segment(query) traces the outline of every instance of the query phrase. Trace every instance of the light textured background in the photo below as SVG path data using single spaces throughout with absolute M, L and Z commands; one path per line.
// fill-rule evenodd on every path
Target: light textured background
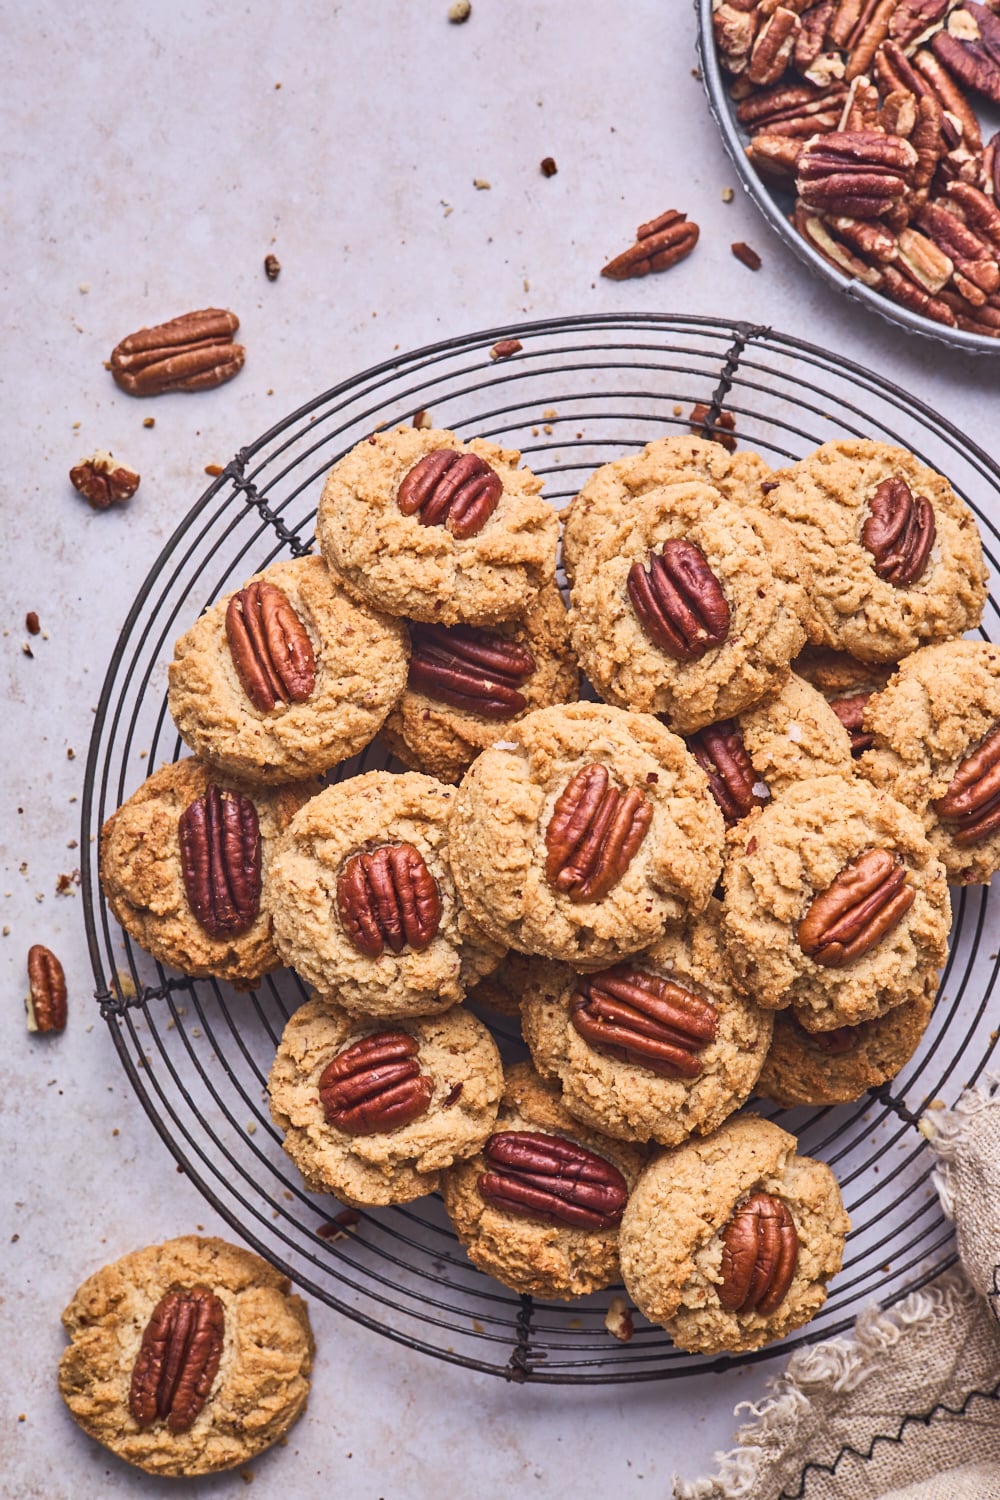
M 77 866 L 80 779 L 103 671 L 132 597 L 174 526 L 206 484 L 204 472 L 305 399 L 370 364 L 430 340 L 527 317 L 602 311 L 701 312 L 754 319 L 844 353 L 897 380 L 989 447 L 996 440 L 999 361 L 976 361 L 876 324 L 818 283 L 775 241 L 740 191 L 727 207 L 720 190 L 735 181 L 694 76 L 694 18 L 687 1 L 476 0 L 467 25 L 447 24 L 447 0 L 294 0 L 277 7 L 250 0 L 147 0 L 146 5 L 9 0 L 3 6 L 4 358 L 0 367 L 4 432 L 3 661 L 4 995 L 2 1014 L 4 1316 L 0 1365 L 0 1490 L 20 1500 L 168 1494 L 177 1488 L 130 1472 L 77 1432 L 56 1397 L 53 1371 L 63 1342 L 57 1316 L 74 1285 L 99 1264 L 136 1246 L 200 1227 L 229 1234 L 180 1174 L 128 1090 L 95 1009 L 78 892 L 56 896 L 57 878 Z M 731 1435 L 733 1402 L 761 1396 L 768 1367 L 629 1390 L 515 1389 L 408 1353 L 317 1306 L 318 1363 L 311 1409 L 288 1443 L 254 1465 L 254 1494 L 396 1500 L 437 1495 L 665 1495 L 672 1470 L 698 1474 Z M 135 401 L 117 392 L 101 363 L 127 331 L 208 304 L 238 312 L 248 365 L 235 383 L 201 396 Z M 703 226 L 696 255 L 667 275 L 618 285 L 599 279 L 599 266 L 630 243 L 636 224 L 676 205 Z M 28 1039 L 22 1023 L 26 949 L 37 940 L 61 954 L 70 982 L 71 1026 L 61 1039 Z M 142 488 L 126 510 L 95 515 L 68 486 L 67 470 L 94 447 L 107 447 L 142 471 Z M 737 238 L 757 246 L 765 267 L 753 276 L 728 251 Z M 199 1495 L 242 1493 L 235 1475 L 189 1485 Z M 26 610 L 37 610 L 44 630 L 24 655 Z M 261 260 L 272 249 L 284 266 L 278 282 L 266 282 Z M 546 181 L 537 166 L 548 154 L 559 174 Z

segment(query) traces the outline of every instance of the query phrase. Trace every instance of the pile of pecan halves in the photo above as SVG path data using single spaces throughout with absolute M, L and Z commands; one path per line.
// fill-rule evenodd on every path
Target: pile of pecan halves
M 721 62 L 737 78 L 731 90 L 740 123 L 751 137 L 746 154 L 760 173 L 795 190 L 793 224 L 810 245 L 839 270 L 915 312 L 944 325 L 994 337 L 1000 336 L 1000 131 L 986 144 L 969 96 L 974 93 L 1000 105 L 1000 0 L 744 0 L 712 0 L 715 35 Z

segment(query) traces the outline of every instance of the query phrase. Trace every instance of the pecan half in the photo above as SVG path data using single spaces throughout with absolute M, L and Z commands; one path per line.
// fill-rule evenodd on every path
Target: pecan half
M 910 177 L 917 164 L 917 152 L 907 140 L 875 131 L 833 131 L 809 143 L 799 159 L 797 185 L 799 196 L 806 207 L 822 213 L 845 214 L 864 219 L 876 218 L 888 213 L 904 201 L 909 190 Z
M 797 929 L 798 944 L 806 955 L 825 967 L 844 968 L 871 950 L 900 922 L 915 900 L 915 889 L 906 883 L 907 869 L 887 850 L 876 847 L 847 864 L 831 885 L 811 902 Z
M 174 390 L 189 392 L 212 388 L 232 379 L 244 365 L 245 349 L 232 341 L 240 322 L 232 312 L 218 309 L 207 309 L 184 315 L 125 337 L 113 350 L 110 362 L 112 377 L 121 389 L 134 396 L 150 396 Z
M 741 1314 L 751 1312 L 767 1317 L 774 1312 L 785 1298 L 794 1278 L 798 1260 L 798 1236 L 792 1213 L 781 1199 L 762 1191 L 752 1194 L 736 1211 L 722 1232 L 721 1283 L 718 1288 L 719 1301 L 724 1308 Z
M 224 1343 L 225 1309 L 220 1299 L 203 1284 L 189 1289 L 171 1289 L 160 1299 L 145 1329 L 132 1374 L 129 1395 L 129 1410 L 141 1429 L 163 1420 L 174 1435 L 189 1431 L 204 1406 L 219 1366 Z
M 306 702 L 312 696 L 316 681 L 316 663 L 312 645 L 306 629 L 284 591 L 269 581 L 259 579 L 234 594 L 228 605 L 225 618 L 226 636 L 236 672 L 246 695 L 258 710 L 266 712 L 281 704 Z
M 1000 269 L 991 246 L 954 213 L 941 202 L 924 203 L 916 217 L 916 221 L 943 253 L 951 259 L 956 270 L 983 293 L 989 295 L 1000 288 Z
M 691 253 L 699 238 L 699 226 L 687 220 L 687 215 L 675 210 L 669 210 L 657 218 L 638 227 L 635 244 L 602 268 L 601 275 L 614 280 L 621 280 L 642 277 L 650 273 L 668 269 Z
M 738 105 L 737 118 L 749 131 L 796 135 L 807 137 L 835 127 L 841 115 L 846 90 L 844 84 L 836 82 L 820 88 L 806 85 L 785 85 L 755 93 Z
M 695 661 L 727 640 L 731 620 L 730 609 L 720 583 L 699 547 L 684 539 L 670 539 L 664 543 L 660 553 L 651 552 L 646 568 L 639 562 L 632 563 L 627 578 L 627 591 L 636 615 L 647 637 L 676 661 Z
M 587 1230 L 609 1229 L 620 1222 L 628 1196 L 628 1185 L 621 1172 L 606 1159 L 571 1140 L 538 1132 L 512 1131 L 495 1133 L 487 1142 L 483 1152 L 490 1170 L 478 1176 L 478 1192 L 491 1204 L 510 1213 L 555 1226 Z
M 237 791 L 224 791 L 212 782 L 203 795 L 188 806 L 179 818 L 180 860 L 185 891 L 192 913 L 212 938 L 233 937 L 248 930 L 259 916 L 262 876 L 261 843 L 257 810 L 251 798 Z
M 580 767 L 557 799 L 545 833 L 546 851 L 545 876 L 552 889 L 567 894 L 573 903 L 598 901 L 621 880 L 652 824 L 653 808 L 641 788 L 633 787 L 623 794 L 610 784 L 609 774 L 605 766 L 593 763 Z
M 805 148 L 804 143 L 795 137 L 763 132 L 754 137 L 745 149 L 747 157 L 759 173 L 785 183 L 796 176 L 798 165 Z
M 976 154 L 982 150 L 982 134 L 976 114 L 969 102 L 950 74 L 942 65 L 932 50 L 922 49 L 912 59 L 913 67 L 924 80 L 940 103 L 946 119 L 953 128 L 949 130 L 948 147 L 959 143 Z
M 686 740 L 689 749 L 708 777 L 710 789 L 728 824 L 732 824 L 748 814 L 754 806 L 762 805 L 767 799 L 763 784 L 752 766 L 739 725 L 734 720 L 728 719 L 704 728 Z
M 724 0 L 713 7 L 713 29 L 716 45 L 723 64 L 731 73 L 739 75 L 746 70 L 761 18 L 759 14 L 757 0 Z
M 783 5 L 777 5 L 758 32 L 753 45 L 747 75 L 751 82 L 763 86 L 775 84 L 784 74 L 791 60 L 801 28 L 801 21 L 795 10 Z
M 869 7 L 867 17 L 851 39 L 849 60 L 845 77 L 849 81 L 867 73 L 878 48 L 888 37 L 892 15 L 899 0 L 879 0 L 874 7 Z
M 117 461 L 110 452 L 99 449 L 69 471 L 69 478 L 74 487 L 95 510 L 106 510 L 113 504 L 124 504 L 135 494 L 140 482 L 140 475 L 128 466 Z
M 828 221 L 818 215 L 809 213 L 802 204 L 797 203 L 793 218 L 795 228 L 831 265 L 873 288 L 881 287 L 884 278 L 881 266 L 870 264 L 867 259 L 863 259 L 834 235 L 832 231 L 833 225 L 843 223 L 843 219 L 836 217 Z M 855 224 L 861 221 L 850 219 L 850 223 Z
M 955 843 L 963 847 L 975 845 L 986 840 L 1000 827 L 1000 725 L 989 733 L 976 751 L 961 762 L 945 794 L 933 804 L 940 818 L 958 824 L 952 836 Z
M 438 701 L 490 720 L 508 720 L 527 708 L 527 700 L 518 689 L 536 670 L 536 661 L 530 650 L 494 631 L 467 626 L 444 627 L 430 624 L 410 624 L 411 649 L 408 682 L 410 688 Z
M 579 978 L 568 1007 L 573 1029 L 596 1051 L 645 1068 L 660 1077 L 692 1079 L 700 1075 L 703 1066 L 698 1055 L 717 1037 L 718 1013 L 713 1004 L 680 983 L 627 964 Z
M 421 1073 L 418 1058 L 419 1044 L 413 1036 L 403 1031 L 386 1031 L 368 1035 L 346 1048 L 327 1064 L 319 1080 L 319 1095 L 327 1123 L 348 1134 L 356 1136 L 390 1132 L 412 1122 L 427 1112 L 434 1087 L 432 1079 Z
M 416 515 L 421 525 L 429 526 L 443 525 L 459 541 L 479 535 L 495 511 L 503 492 L 501 476 L 483 459 L 474 453 L 461 453 L 448 448 L 433 450 L 422 457 L 409 471 L 401 482 L 396 497 L 399 510 L 405 515 Z
M 870 502 L 869 514 L 863 525 L 861 535 L 862 546 L 875 558 L 874 569 L 878 577 L 897 588 L 905 587 L 919 580 L 925 572 L 936 535 L 936 527 L 933 509 L 925 497 L 914 498 L 904 478 L 895 475 L 879 484 Z
M 439 889 L 420 852 L 411 844 L 402 842 L 351 855 L 344 864 L 337 881 L 337 906 L 344 931 L 355 948 L 372 959 L 380 957 L 386 946 L 396 955 L 407 945 L 418 951 L 427 948 L 438 931 L 442 908 Z
M 67 1024 L 67 988 L 63 966 L 54 953 L 44 945 L 36 944 L 29 949 L 27 961 L 29 984 L 29 995 L 27 1001 L 27 1025 L 29 1031 L 39 1033 L 62 1032 Z
M 847 731 L 851 742 L 851 755 L 856 758 L 874 744 L 874 734 L 865 731 L 863 725 L 863 716 L 868 703 L 872 696 L 872 692 L 863 692 L 830 701 L 830 707 Z
M 931 30 L 943 23 L 945 16 L 955 0 L 898 0 L 889 23 L 889 35 L 893 42 L 904 48 L 926 39 Z

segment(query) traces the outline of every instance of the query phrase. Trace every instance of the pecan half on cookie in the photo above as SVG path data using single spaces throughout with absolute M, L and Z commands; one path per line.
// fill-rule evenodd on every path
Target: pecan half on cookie
M 633 786 L 623 793 L 611 785 L 607 767 L 592 763 L 579 769 L 558 798 L 544 836 L 547 852 L 545 875 L 550 885 L 577 903 L 598 901 L 619 882 L 646 835 L 652 821 L 652 806 L 641 788 Z
M 369 1135 L 394 1130 L 426 1114 L 434 1088 L 433 1081 L 420 1071 L 418 1040 L 405 1031 L 386 1031 L 366 1036 L 340 1052 L 325 1068 L 319 1079 L 319 1093 L 327 1123 L 351 1135 Z
M 503 489 L 502 479 L 486 460 L 473 453 L 460 454 L 449 447 L 428 452 L 405 476 L 398 489 L 396 502 L 403 515 L 415 515 L 424 526 L 443 525 L 459 540 L 475 536 L 483 529 L 498 505 Z
M 419 850 L 409 843 L 399 843 L 352 855 L 344 864 L 337 881 L 337 904 L 343 928 L 356 949 L 372 958 L 379 958 L 387 945 L 393 953 L 401 953 L 406 945 L 417 950 L 427 948 L 438 930 L 441 916 L 440 891 Z
M 594 1049 L 646 1068 L 661 1077 L 694 1079 L 703 1071 L 699 1053 L 718 1035 L 718 1013 L 712 1003 L 681 983 L 627 964 L 581 978 L 570 1002 L 570 1019 L 575 1029 Z
M 797 930 L 798 941 L 803 951 L 816 962 L 832 968 L 844 967 L 867 953 L 900 923 L 915 901 L 915 890 L 906 883 L 907 870 L 889 850 L 878 848 L 867 852 L 845 866 L 832 884 L 812 901 Z
M 173 1434 L 190 1430 L 205 1404 L 221 1361 L 226 1313 L 220 1299 L 206 1287 L 198 1285 L 189 1290 L 175 1289 L 165 1294 L 155 1308 L 143 1334 L 140 1350 L 133 1368 L 128 1407 L 140 1427 L 148 1427 L 161 1420 Z
M 312 695 L 316 682 L 315 656 L 307 631 L 283 590 L 266 580 L 257 580 L 232 596 L 226 611 L 226 634 L 235 669 L 246 694 L 255 707 L 266 713 L 278 704 L 307 702 Z
M 213 783 L 183 811 L 179 824 L 180 854 L 184 885 L 192 912 L 208 933 L 217 938 L 246 932 L 259 916 L 261 892 L 261 849 L 259 819 L 251 797 L 236 791 L 223 791 Z
M 647 636 L 677 661 L 696 660 L 726 640 L 730 625 L 730 610 L 720 584 L 699 547 L 683 539 L 671 539 L 664 543 L 661 551 L 652 553 L 646 566 L 635 562 L 628 573 L 627 588 L 635 612 Z

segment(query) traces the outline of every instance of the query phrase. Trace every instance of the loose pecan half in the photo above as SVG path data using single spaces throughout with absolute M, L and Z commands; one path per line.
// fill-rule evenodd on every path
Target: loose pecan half
M 185 891 L 192 913 L 212 938 L 233 937 L 248 930 L 259 915 L 262 875 L 260 831 L 256 808 L 250 797 L 237 791 L 222 790 L 212 782 L 203 795 L 188 806 L 179 818 L 180 860 Z
M 916 891 L 906 881 L 907 869 L 886 849 L 877 848 L 868 851 L 847 864 L 828 888 L 811 902 L 797 929 L 798 944 L 806 955 L 825 967 L 838 968 L 847 966 L 874 948 L 903 918 L 914 902 Z
M 730 609 L 721 585 L 700 548 L 686 539 L 668 539 L 660 552 L 652 552 L 645 567 L 639 562 L 632 563 L 627 576 L 627 591 L 636 615 L 647 637 L 676 661 L 694 661 L 725 642 L 728 637 L 731 619 Z
M 27 1024 L 29 1031 L 40 1033 L 62 1032 L 67 1024 L 67 988 L 63 966 L 54 953 L 44 945 L 36 944 L 29 949 L 27 961 L 29 984 L 29 996 L 27 1002 Z
M 104 510 L 115 504 L 124 504 L 134 495 L 140 483 L 140 475 L 128 466 L 117 461 L 110 452 L 99 449 L 69 471 L 69 478 L 74 487 L 95 510 Z
M 546 852 L 545 876 L 552 889 L 567 894 L 574 903 L 597 901 L 609 892 L 623 876 L 651 826 L 653 807 L 641 789 L 633 786 L 623 794 L 611 785 L 607 767 L 592 763 L 579 768 L 557 799 L 545 833 Z
M 171 1289 L 160 1299 L 145 1329 L 132 1374 L 129 1396 L 129 1410 L 141 1429 L 163 1420 L 174 1435 L 189 1431 L 204 1406 L 219 1367 L 224 1342 L 225 1310 L 221 1300 L 203 1284 L 187 1289 Z
M 609 1229 L 620 1222 L 628 1196 L 628 1184 L 619 1170 L 605 1158 L 564 1137 L 529 1131 L 496 1132 L 488 1141 L 483 1151 L 489 1170 L 478 1177 L 478 1190 L 486 1201 L 510 1213 L 555 1226 L 587 1230 Z
M 410 688 L 438 701 L 491 720 L 509 720 L 527 707 L 527 700 L 518 689 L 536 670 L 536 660 L 529 649 L 494 631 L 462 625 L 449 627 L 427 624 L 410 624 L 411 649 L 408 682 Z
M 718 1288 L 719 1301 L 724 1308 L 739 1313 L 755 1312 L 766 1317 L 777 1309 L 786 1296 L 794 1278 L 798 1260 L 798 1236 L 792 1213 L 781 1199 L 762 1191 L 752 1194 L 736 1211 L 722 1232 L 721 1283 Z
M 642 277 L 650 273 L 668 269 L 691 253 L 699 238 L 699 226 L 687 220 L 687 215 L 675 210 L 669 210 L 657 218 L 638 227 L 635 244 L 602 268 L 601 275 L 610 279 L 619 280 Z
M 413 1036 L 403 1031 L 386 1031 L 368 1035 L 346 1048 L 327 1064 L 319 1080 L 319 1094 L 327 1124 L 353 1136 L 387 1133 L 410 1123 L 427 1112 L 434 1087 L 432 1079 L 421 1073 L 418 1059 L 419 1045 Z
M 401 842 L 354 854 L 347 859 L 338 877 L 337 888 L 337 905 L 343 929 L 354 947 L 372 959 L 380 957 L 386 946 L 396 955 L 407 945 L 418 951 L 427 948 L 438 931 L 442 909 L 440 891 L 419 850 L 409 843 Z
M 851 755 L 856 758 L 874 744 L 874 734 L 866 732 L 863 725 L 863 716 L 872 692 L 862 692 L 830 701 L 830 707 L 847 731 L 851 742 Z
M 961 762 L 945 794 L 933 804 L 940 818 L 957 824 L 952 838 L 957 845 L 964 847 L 982 843 L 1000 827 L 1000 725 L 989 732 L 977 750 Z
M 459 541 L 479 535 L 495 511 L 503 492 L 503 484 L 499 474 L 484 459 L 473 453 L 461 453 L 448 448 L 433 450 L 422 457 L 406 474 L 397 491 L 397 506 L 404 515 L 416 515 L 421 525 L 444 526 Z
M 688 748 L 707 775 L 710 789 L 728 824 L 734 823 L 749 813 L 755 805 L 761 805 L 768 800 L 766 788 L 752 766 L 739 725 L 730 718 L 704 728 L 686 740 Z
M 936 534 L 936 527 L 933 509 L 925 497 L 914 497 L 904 478 L 896 474 L 879 484 L 870 502 L 869 512 L 861 531 L 862 546 L 875 558 L 874 569 L 878 577 L 897 588 L 902 588 L 920 580 L 926 569 Z
M 316 666 L 313 648 L 306 629 L 284 591 L 269 581 L 257 580 L 233 595 L 227 608 L 225 619 L 226 635 L 236 673 L 247 696 L 258 710 L 266 712 L 281 704 L 306 702 L 313 694 L 316 682 Z
M 867 73 L 878 48 L 888 38 L 891 18 L 899 0 L 877 0 L 876 5 L 867 7 L 867 14 L 850 40 L 850 53 L 845 77 L 849 81 Z
M 712 1003 L 678 982 L 627 964 L 580 977 L 569 1004 L 570 1023 L 594 1050 L 644 1068 L 661 1077 L 693 1079 L 703 1072 L 699 1054 L 716 1038 L 718 1030 L 718 1012 Z
M 801 21 L 796 11 L 784 5 L 777 5 L 758 32 L 753 45 L 747 75 L 751 82 L 764 86 L 775 84 L 784 74 L 791 60 L 801 28 Z
M 113 350 L 110 362 L 112 377 L 122 390 L 136 396 L 150 396 L 173 390 L 196 391 L 215 387 L 233 378 L 244 365 L 245 349 L 232 341 L 240 321 L 231 311 L 206 309 L 184 315 L 125 337 Z
M 909 191 L 910 179 L 918 159 L 914 147 L 904 139 L 869 130 L 831 132 L 809 143 L 798 161 L 797 191 L 805 206 L 820 213 L 845 214 L 864 219 L 881 217 L 903 203 Z

